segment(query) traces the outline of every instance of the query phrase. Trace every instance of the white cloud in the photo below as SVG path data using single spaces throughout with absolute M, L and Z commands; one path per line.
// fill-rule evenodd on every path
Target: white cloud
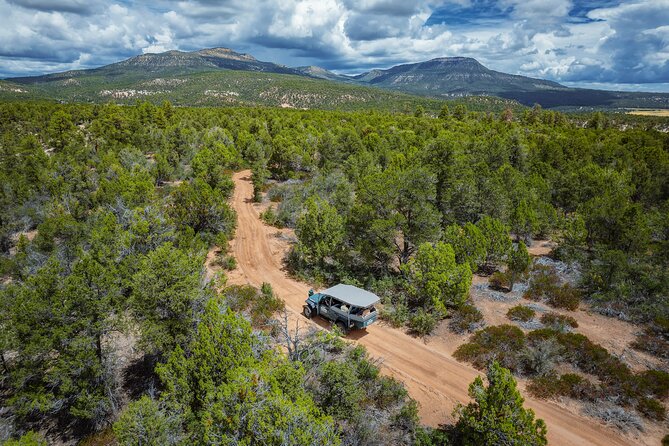
M 18 75 L 102 65 L 145 52 L 159 52 L 172 49 L 190 50 L 216 46 L 224 46 L 251 53 L 259 58 L 289 65 L 314 64 L 349 72 L 372 67 L 419 61 L 442 56 L 473 56 L 492 69 L 569 82 L 669 83 L 669 0 L 649 0 L 624 3 L 618 6 L 591 10 L 586 19 L 576 23 L 569 16 L 576 0 L 498 0 L 496 5 L 508 17 L 470 26 L 424 25 L 435 9 L 435 2 L 427 0 L 160 0 L 150 3 L 119 0 L 110 4 L 97 0 L 0 0 L 0 75 Z M 469 0 L 450 0 L 450 4 L 471 7 L 477 5 Z

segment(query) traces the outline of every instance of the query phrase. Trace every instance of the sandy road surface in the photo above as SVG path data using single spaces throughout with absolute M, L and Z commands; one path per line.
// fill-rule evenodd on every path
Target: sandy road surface
M 432 426 L 452 420 L 450 415 L 457 402 L 468 402 L 467 388 L 478 372 L 470 366 L 458 362 L 448 354 L 448 349 L 436 343 L 427 345 L 419 339 L 410 336 L 401 331 L 377 323 L 363 332 L 354 332 L 348 337 L 365 346 L 371 355 L 382 360 L 385 371 L 403 381 L 411 394 L 421 405 L 420 415 L 423 422 Z M 276 237 L 277 229 L 263 224 L 252 202 L 252 185 L 250 181 L 250 170 L 234 174 L 235 190 L 232 204 L 238 215 L 238 226 L 235 239 L 231 243 L 232 252 L 238 263 L 237 269 L 229 274 L 229 283 L 259 285 L 263 282 L 269 282 L 277 294 L 284 299 L 289 310 L 299 314 L 310 287 L 287 276 L 281 260 L 288 247 L 288 243 Z M 626 439 L 616 431 L 587 418 L 575 414 L 555 403 L 527 398 L 526 405 L 534 409 L 538 417 L 547 421 L 550 445 L 586 445 L 619 446 L 645 443 L 644 439 Z

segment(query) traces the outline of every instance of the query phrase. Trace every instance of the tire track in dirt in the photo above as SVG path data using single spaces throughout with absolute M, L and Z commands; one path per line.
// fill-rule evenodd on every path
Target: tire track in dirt
M 457 362 L 448 352 L 437 343 L 427 345 L 419 339 L 412 337 L 401 331 L 382 324 L 376 324 L 365 331 L 353 332 L 347 339 L 363 344 L 372 356 L 381 360 L 384 372 L 394 376 L 404 382 L 412 397 L 421 404 L 420 415 L 423 423 L 434 426 L 452 421 L 451 412 L 458 402 L 466 403 L 469 399 L 467 392 L 468 386 L 480 372 L 465 364 Z M 259 214 L 252 202 L 253 190 L 250 180 L 250 170 L 234 173 L 235 190 L 231 204 L 238 214 L 238 224 L 235 238 L 231 241 L 230 248 L 237 261 L 237 269 L 228 274 L 228 283 L 259 285 L 263 282 L 269 282 L 278 296 L 282 298 L 292 314 L 299 313 L 310 287 L 289 277 L 283 267 L 283 258 L 289 247 L 289 242 L 276 237 L 277 233 L 289 233 L 265 225 L 259 218 Z M 548 426 L 548 436 L 550 445 L 565 445 L 625 446 L 640 443 L 640 439 L 627 439 L 615 430 L 593 420 L 573 413 L 555 403 L 526 397 L 526 406 L 531 407 L 539 418 L 544 419 Z M 644 442 L 650 439 L 644 438 L 641 444 L 654 444 Z

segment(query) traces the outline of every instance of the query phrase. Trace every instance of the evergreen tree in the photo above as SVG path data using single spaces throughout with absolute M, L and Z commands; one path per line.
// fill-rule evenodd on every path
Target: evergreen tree
M 467 263 L 457 264 L 455 258 L 455 254 L 451 246 L 442 242 L 438 242 L 434 245 L 427 243 L 420 245 L 417 253 L 404 268 L 409 277 L 413 298 L 423 307 L 430 306 L 445 316 L 447 306 L 454 307 L 462 305 L 468 297 L 472 279 L 472 273 Z
M 496 361 L 489 366 L 487 373 L 488 387 L 485 386 L 481 377 L 477 377 L 469 388 L 469 394 L 473 401 L 466 406 L 461 406 L 456 409 L 455 414 L 458 418 L 455 428 L 457 444 L 484 446 L 506 445 L 511 446 L 543 446 L 547 444 L 546 435 L 547 431 L 545 423 L 540 419 L 535 420 L 534 413 L 531 409 L 523 409 L 524 401 L 516 387 L 516 383 L 510 371 L 500 366 Z

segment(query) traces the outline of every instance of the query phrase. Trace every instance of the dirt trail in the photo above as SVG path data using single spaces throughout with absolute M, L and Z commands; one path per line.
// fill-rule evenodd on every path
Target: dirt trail
M 468 402 L 467 387 L 479 372 L 467 365 L 458 362 L 449 355 L 450 348 L 437 343 L 427 344 L 400 331 L 378 323 L 364 331 L 351 333 L 348 338 L 364 345 L 373 356 L 382 360 L 384 370 L 404 382 L 410 393 L 421 405 L 420 415 L 423 422 L 432 426 L 451 421 L 451 413 L 457 402 Z M 234 174 L 235 190 L 232 204 L 238 215 L 238 226 L 235 239 L 231 243 L 232 252 L 238 263 L 238 268 L 227 276 L 230 284 L 251 284 L 258 287 L 262 282 L 269 282 L 291 311 L 296 313 L 300 312 L 310 286 L 289 277 L 284 270 L 283 257 L 290 245 L 279 235 L 291 233 L 286 230 L 278 230 L 263 224 L 252 201 L 252 185 L 250 181 L 250 170 Z M 532 408 L 548 424 L 549 440 L 550 445 L 582 445 L 621 446 L 633 444 L 659 444 L 656 438 L 625 439 L 620 433 L 593 420 L 572 413 L 568 410 L 552 402 L 526 398 L 526 405 Z

